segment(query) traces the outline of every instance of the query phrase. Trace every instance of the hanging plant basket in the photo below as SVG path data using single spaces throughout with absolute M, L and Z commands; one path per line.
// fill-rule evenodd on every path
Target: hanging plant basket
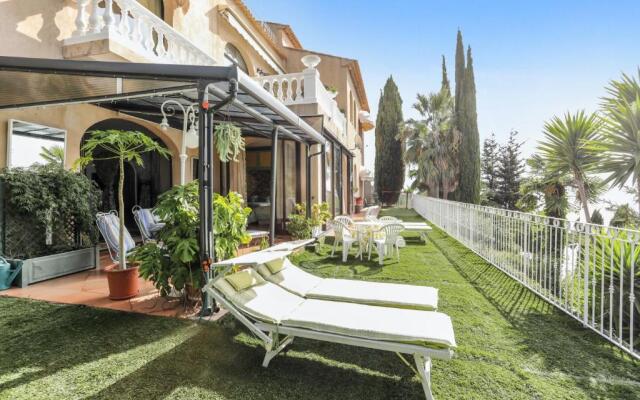
M 245 147 L 245 142 L 242 136 L 240 128 L 230 123 L 224 122 L 215 126 L 215 140 L 216 150 L 222 162 L 238 161 L 237 157 Z

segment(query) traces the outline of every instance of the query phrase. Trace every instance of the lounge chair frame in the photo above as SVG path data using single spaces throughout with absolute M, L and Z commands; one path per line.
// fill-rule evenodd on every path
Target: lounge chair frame
M 411 369 L 411 366 L 401 354 L 411 355 L 415 364 L 415 371 L 419 376 L 426 399 L 433 400 L 431 376 L 432 359 L 450 360 L 453 356 L 453 349 L 434 349 L 416 345 L 387 341 L 368 339 L 295 327 L 289 327 L 260 321 L 244 313 L 239 309 L 214 287 L 214 283 L 225 276 L 236 264 L 219 265 L 219 264 L 212 267 L 222 269 L 216 276 L 207 283 L 203 289 L 262 341 L 262 344 L 266 351 L 262 366 L 266 368 L 272 359 L 280 353 L 297 337 L 366 348 L 395 352 Z M 238 265 L 254 266 L 258 263 L 243 263 Z

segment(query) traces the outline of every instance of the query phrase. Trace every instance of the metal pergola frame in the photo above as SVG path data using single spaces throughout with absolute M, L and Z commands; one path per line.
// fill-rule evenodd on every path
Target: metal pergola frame
M 78 104 L 91 104 L 133 115 L 155 122 L 160 120 L 160 105 L 168 98 L 187 103 L 197 103 L 198 115 L 199 152 L 200 226 L 199 237 L 201 266 L 206 279 L 211 277 L 210 266 L 215 260 L 212 207 L 213 189 L 213 139 L 214 125 L 221 121 L 228 121 L 240 126 L 244 134 L 257 134 L 272 139 L 272 179 L 271 183 L 272 197 L 270 238 L 273 243 L 275 233 L 276 187 L 277 144 L 279 139 L 289 139 L 309 146 L 316 144 L 325 145 L 325 138 L 255 81 L 235 66 L 203 66 L 62 60 L 13 57 L 0 57 L 0 110 Z M 174 126 L 179 126 L 175 115 L 170 122 Z M 204 309 L 210 311 L 209 302 L 206 298 Z

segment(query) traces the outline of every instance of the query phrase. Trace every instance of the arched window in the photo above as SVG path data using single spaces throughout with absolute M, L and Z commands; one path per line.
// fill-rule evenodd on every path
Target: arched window
M 248 70 L 247 65 L 239 50 L 235 46 L 230 43 L 226 43 L 225 50 L 224 54 L 226 59 L 231 63 L 236 65 L 243 71 L 248 74 Z

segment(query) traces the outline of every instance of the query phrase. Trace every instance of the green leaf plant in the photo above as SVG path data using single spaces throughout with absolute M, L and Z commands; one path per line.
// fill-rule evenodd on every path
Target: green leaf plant
M 77 167 L 85 167 L 95 160 L 117 160 L 119 167 L 118 200 L 119 226 L 119 248 L 124 249 L 124 217 L 125 213 L 124 206 L 124 185 L 125 175 L 124 166 L 125 162 L 134 162 L 139 166 L 143 166 L 142 154 L 148 152 L 157 152 L 164 157 L 168 157 L 169 151 L 150 137 L 141 132 L 135 131 L 109 130 L 98 130 L 90 132 L 89 138 L 81 148 L 82 156 L 73 165 Z M 119 269 L 127 269 L 125 252 L 119 252 Z

